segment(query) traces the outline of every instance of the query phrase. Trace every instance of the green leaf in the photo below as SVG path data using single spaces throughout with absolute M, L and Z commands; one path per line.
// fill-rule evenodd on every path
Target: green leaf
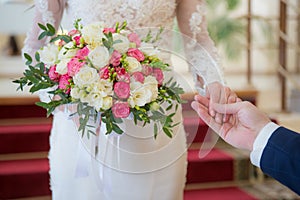
M 38 26 L 43 30 L 47 31 L 46 25 L 45 27 L 43 24 L 38 23 Z
M 54 35 L 56 31 L 55 29 L 51 24 L 47 23 L 47 27 L 49 31 L 52 35 Z M 51 35 L 50 34 L 50 36 L 51 36 Z
M 154 123 L 154 136 L 155 140 L 158 134 L 158 128 L 157 123 Z
M 113 131 L 114 131 L 118 134 L 122 134 L 123 132 L 123 131 L 118 125 L 114 124 L 113 125 Z
M 163 130 L 166 135 L 170 138 L 172 138 L 172 133 L 168 128 L 164 127 L 163 126 Z
M 43 32 L 39 35 L 38 40 L 40 40 L 47 36 L 47 32 Z

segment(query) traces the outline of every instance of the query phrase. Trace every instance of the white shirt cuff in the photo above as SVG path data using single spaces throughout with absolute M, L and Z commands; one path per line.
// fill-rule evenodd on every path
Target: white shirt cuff
M 280 126 L 272 122 L 270 122 L 264 126 L 259 133 L 256 138 L 253 145 L 253 149 L 250 155 L 250 159 L 253 165 L 260 167 L 260 160 L 264 149 L 268 141 L 272 134 L 276 129 L 280 127 Z

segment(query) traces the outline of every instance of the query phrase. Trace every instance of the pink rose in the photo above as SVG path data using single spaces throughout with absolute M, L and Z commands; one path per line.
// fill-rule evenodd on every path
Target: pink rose
M 123 99 L 127 99 L 130 95 L 130 87 L 129 83 L 127 83 L 122 81 L 120 82 L 116 82 L 114 85 L 114 91 L 118 98 Z
M 58 82 L 58 81 L 60 77 L 60 76 L 56 71 L 56 65 L 52 65 L 54 66 L 51 66 L 48 72 L 48 74 L 49 78 L 53 81 Z
M 115 103 L 112 107 L 112 112 L 114 116 L 114 117 L 119 118 L 124 118 L 128 117 L 130 113 L 130 109 L 128 103 L 126 102 L 119 102 Z
M 150 75 L 151 73 L 152 75 L 153 69 L 151 66 L 146 65 L 142 65 L 142 73 L 146 76 Z
M 66 91 L 64 92 L 67 94 L 71 93 L 70 92 L 70 86 L 69 88 L 70 82 L 68 81 L 72 78 L 68 75 L 67 74 L 60 76 L 58 88 Z
M 139 61 L 143 61 L 145 59 L 144 55 L 139 49 L 133 48 L 129 48 L 127 52 L 127 55 L 135 58 Z
M 118 52 L 119 51 L 114 50 L 111 56 L 110 60 L 110 64 L 111 64 L 115 67 L 120 65 L 120 60 L 122 55 Z
M 141 43 L 141 41 L 139 37 L 136 33 L 130 33 L 128 36 L 129 41 L 135 43 L 137 47 L 140 47 Z
M 72 76 L 76 76 L 75 75 L 85 63 L 86 62 L 79 62 L 81 61 L 77 58 L 72 58 L 67 64 L 68 71 L 68 75 L 74 77 Z
M 85 60 L 86 58 L 86 56 L 88 56 L 90 50 L 89 50 L 87 46 L 86 46 L 83 48 L 78 50 L 75 56 L 76 57 L 81 60 Z
M 109 76 L 109 71 L 108 66 L 106 66 L 101 68 L 100 67 L 99 74 L 101 79 L 108 79 L 110 75 Z
M 79 35 L 77 36 L 76 36 L 73 38 L 76 43 L 76 45 L 79 45 L 80 43 L 81 36 Z
M 132 75 L 132 76 L 134 79 L 135 80 L 141 83 L 144 83 L 144 79 L 145 79 L 143 74 L 141 73 L 143 72 L 134 72 Z
M 113 28 L 104 28 L 103 33 L 107 34 L 110 33 L 114 33 L 117 31 Z
M 164 77 L 162 70 L 159 68 L 153 68 L 153 73 L 152 74 L 156 79 L 157 80 L 159 85 L 161 85 L 163 83 Z

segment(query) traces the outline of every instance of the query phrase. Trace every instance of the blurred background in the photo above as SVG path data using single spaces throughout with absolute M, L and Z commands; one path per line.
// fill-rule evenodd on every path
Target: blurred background
M 207 0 L 207 16 L 209 32 L 219 51 L 225 79 L 228 86 L 234 89 L 241 98 L 251 101 L 264 111 L 275 121 L 279 124 L 300 132 L 300 0 Z M 48 139 L 51 126 L 51 119 L 45 119 L 45 112 L 35 109 L 34 102 L 38 100 L 36 95 L 16 91 L 17 85 L 12 84 L 12 80 L 21 76 L 25 66 L 22 60 L 21 51 L 26 34 L 32 22 L 34 8 L 32 0 L 0 0 L 0 114 L 0 136 L 5 137 L 0 139 L 0 199 L 50 199 L 51 195 L 48 184 L 48 168 L 47 153 L 49 148 Z M 235 150 L 218 140 L 216 148 L 225 152 L 220 157 L 212 155 L 204 159 L 189 160 L 189 171 L 193 171 L 194 163 L 199 177 L 203 177 L 206 169 L 200 170 L 199 165 L 207 166 L 207 170 L 223 171 L 232 178 L 221 180 L 210 178 L 206 180 L 194 178 L 198 175 L 188 173 L 186 199 L 225 199 L 227 194 L 229 199 L 300 199 L 299 197 L 268 177 L 262 174 L 260 170 L 252 167 L 249 161 L 249 152 Z M 42 175 L 41 181 L 44 185 L 37 181 L 34 191 L 28 184 L 20 185 L 16 184 L 19 180 L 16 174 L 23 174 L 29 182 L 33 180 L 31 172 L 25 172 L 13 166 L 32 165 L 31 159 L 37 162 L 37 173 Z M 188 105 L 184 107 L 186 130 L 201 131 L 205 125 L 198 124 L 198 120 Z M 19 149 L 11 147 L 18 142 L 25 143 L 31 137 L 39 143 L 42 139 L 44 146 L 29 149 L 25 146 Z M 179 65 L 174 68 L 188 80 L 192 80 L 187 67 L 183 68 Z M 190 151 L 198 149 L 204 140 L 198 140 L 192 145 Z M 29 137 L 17 135 L 24 130 L 24 124 L 28 129 Z M 188 90 L 184 97 L 188 100 L 192 100 L 193 92 Z M 234 158 L 231 162 L 231 168 L 221 167 L 227 163 L 229 157 Z M 236 193 L 236 188 L 251 195 L 246 197 Z M 19 193 L 10 191 L 9 184 L 13 185 L 15 191 L 20 189 Z M 196 191 L 196 198 L 191 196 L 189 191 Z M 25 114 L 20 113 L 23 108 Z M 43 139 L 39 138 L 43 134 Z

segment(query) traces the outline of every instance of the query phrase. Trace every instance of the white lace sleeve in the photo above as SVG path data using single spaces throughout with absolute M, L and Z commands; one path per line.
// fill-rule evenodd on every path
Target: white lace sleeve
M 24 46 L 22 50 L 23 55 L 25 53 L 30 54 L 32 58 L 34 56 L 36 51 L 42 47 L 47 41 L 46 39 L 40 40 L 38 40 L 38 37 L 42 30 L 38 27 L 38 23 L 44 24 L 49 23 L 55 26 L 56 29 L 59 26 L 62 16 L 64 8 L 64 0 L 35 0 L 35 4 L 34 9 L 35 9 L 35 13 L 32 26 L 31 27 L 27 33 L 27 36 L 24 42 Z M 39 97 L 42 102 L 47 102 L 51 101 L 52 96 L 47 92 L 51 90 L 44 89 L 46 90 L 40 90 L 38 93 Z
M 219 56 L 216 48 L 208 33 L 205 15 L 205 0 L 178 0 L 177 5 L 177 18 L 178 24 L 180 31 L 184 34 L 183 38 L 184 42 L 187 61 L 189 62 L 191 71 L 193 74 L 196 85 L 196 89 L 203 94 L 205 93 L 205 85 L 217 81 L 221 82 L 223 85 L 223 77 L 221 67 L 220 68 Z
M 42 30 L 38 27 L 38 23 L 44 24 L 49 23 L 53 25 L 57 28 L 59 26 L 62 16 L 64 8 L 65 0 L 35 0 L 35 4 L 34 6 L 35 12 L 33 22 L 31 27 L 27 33 L 27 36 L 24 42 L 24 46 L 22 50 L 22 53 L 27 53 L 32 56 L 34 56 L 35 52 L 42 46 L 47 42 L 46 39 L 42 40 L 38 40 L 38 37 Z

